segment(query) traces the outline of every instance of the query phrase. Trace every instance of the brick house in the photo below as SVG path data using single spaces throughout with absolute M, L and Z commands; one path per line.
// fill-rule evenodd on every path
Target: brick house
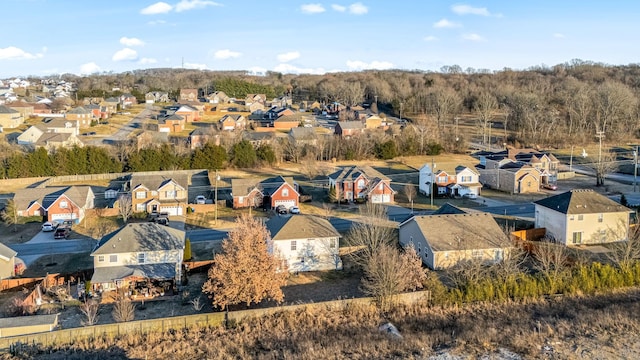
M 29 188 L 17 190 L 14 196 L 14 201 L 18 211 L 18 216 L 24 217 L 37 216 L 42 216 L 44 220 L 54 222 L 60 222 L 64 220 L 71 220 L 77 223 L 81 222 L 85 215 L 86 210 L 94 208 L 94 202 L 95 196 L 90 186 L 69 186 L 67 187 Z
M 81 106 L 73 109 L 65 113 L 65 119 L 70 120 L 75 120 L 79 122 L 81 126 L 89 126 L 91 123 L 91 121 L 94 117 L 92 112 Z
M 347 138 L 362 134 L 365 130 L 364 124 L 360 121 L 343 121 L 337 123 L 334 130 L 335 134 Z
M 180 91 L 179 100 L 180 102 L 187 101 L 197 101 L 198 99 L 198 90 L 196 89 L 181 89 Z
M 233 208 L 259 207 L 261 206 L 265 209 L 271 209 L 283 204 L 287 209 L 298 205 L 299 199 L 298 185 L 294 182 L 293 178 L 287 177 L 277 176 L 260 181 L 256 179 L 232 179 Z
M 189 123 L 200 120 L 200 111 L 194 107 L 190 105 L 185 104 L 181 104 L 175 111 L 175 114 L 184 117 L 185 121 Z
M 368 201 L 372 203 L 393 203 L 395 192 L 390 185 L 390 179 L 369 166 L 363 166 L 361 167 L 354 166 L 350 167 L 345 167 L 329 175 L 329 183 L 330 189 L 335 187 L 336 197 L 343 201 L 348 201 L 352 202 L 360 199 Z
M 133 212 L 138 213 L 142 212 L 153 213 L 167 212 L 170 215 L 184 215 L 188 199 L 187 189 L 189 181 L 189 176 L 174 174 L 170 177 L 159 175 L 139 175 L 133 174 L 128 182 L 127 186 L 131 193 L 131 201 Z
M 158 118 L 158 132 L 175 133 L 179 133 L 185 129 L 185 118 L 177 114 L 173 114 L 168 116 Z
M 219 121 L 219 128 L 224 131 L 233 131 L 237 129 L 244 129 L 247 123 L 247 119 L 243 115 L 237 114 L 233 114 L 231 115 L 226 115 L 222 117 Z

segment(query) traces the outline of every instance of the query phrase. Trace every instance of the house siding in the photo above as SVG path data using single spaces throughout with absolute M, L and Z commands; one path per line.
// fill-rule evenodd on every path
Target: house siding
M 138 254 L 142 252 L 133 252 L 129 253 L 119 253 L 99 255 L 94 255 L 94 268 L 104 268 L 116 266 L 135 265 L 141 265 L 138 261 Z M 183 250 L 162 250 L 160 251 L 151 251 L 145 252 L 145 260 L 144 264 L 150 264 L 171 263 L 182 264 Z M 112 263 L 110 260 L 111 254 L 117 256 L 117 261 Z M 99 258 L 104 255 L 104 261 L 100 263 Z
M 271 206 L 272 208 L 276 207 L 276 202 L 281 201 L 296 201 L 294 206 L 298 206 L 299 196 L 295 189 L 288 183 L 284 183 L 271 197 Z M 283 196 L 283 190 L 288 188 L 288 192 L 287 196 Z
M 277 255 L 286 261 L 290 272 L 332 270 L 338 270 L 342 269 L 342 262 L 339 256 L 339 237 L 331 237 L 327 238 L 317 238 L 311 239 L 305 238 L 286 240 L 276 240 L 272 242 Z M 292 250 L 292 244 L 295 240 L 295 250 Z M 336 247 L 331 247 L 332 242 Z

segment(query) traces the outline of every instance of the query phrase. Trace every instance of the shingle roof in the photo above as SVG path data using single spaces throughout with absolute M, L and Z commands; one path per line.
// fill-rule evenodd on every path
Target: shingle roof
M 630 212 L 631 210 L 608 198 L 589 189 L 575 189 L 566 192 L 539 200 L 533 203 L 559 212 L 565 214 L 584 214 L 601 213 L 624 212 Z
M 14 114 L 19 113 L 19 112 L 4 105 L 0 105 L 0 114 Z
M 344 167 L 328 176 L 336 181 L 353 181 L 362 174 L 368 179 L 373 180 L 374 178 L 378 178 L 382 180 L 388 180 L 390 179 L 378 171 L 369 166 L 352 166 L 350 167 Z
M 173 174 L 169 177 L 161 175 L 138 175 L 134 173 L 131 175 L 130 180 L 131 190 L 140 185 L 142 185 L 151 190 L 157 190 L 163 185 L 171 181 L 172 180 L 182 187 L 186 190 L 190 182 L 190 176 L 187 174 Z
M 100 241 L 97 247 L 92 254 L 93 255 L 140 252 L 169 250 L 184 249 L 185 239 L 185 231 L 154 223 L 131 223 L 111 233 L 104 236 Z
M 328 220 L 319 217 L 307 215 L 293 215 L 288 217 L 277 216 L 266 222 L 266 228 L 270 231 L 272 240 L 280 240 L 320 238 L 339 237 L 340 235 L 336 229 L 331 224 Z
M 90 114 L 91 112 L 83 107 L 81 106 L 82 107 L 77 107 L 67 112 L 67 114 Z
M 455 214 L 466 214 L 467 212 L 449 203 L 446 203 L 432 213 L 432 215 L 436 215 Z
M 78 205 L 81 206 L 85 204 L 91 190 L 91 186 L 71 186 L 67 187 L 56 187 L 34 188 L 28 188 L 17 190 L 14 196 L 14 201 L 18 210 L 26 210 L 33 202 L 37 202 L 41 205 L 46 208 L 52 204 L 57 198 L 63 194 L 67 196 L 72 201 Z
M 256 187 L 260 180 L 256 178 L 250 179 L 231 179 L 231 191 L 234 196 L 246 196 Z
M 400 225 L 402 226 L 411 221 L 415 221 L 423 234 L 430 247 L 435 251 L 446 251 L 503 248 L 512 246 L 508 238 L 501 228 L 490 214 L 486 213 L 477 213 L 473 214 L 456 214 L 421 216 L 417 216 Z
M 100 267 L 94 268 L 94 273 L 91 279 L 92 283 L 104 283 L 126 278 L 129 277 L 134 277 L 161 280 L 166 280 L 175 278 L 175 263 L 158 263 L 154 264 L 130 265 L 122 266 Z
M 364 129 L 364 124 L 360 121 L 342 121 L 344 122 L 340 122 L 336 125 L 338 125 L 343 129 Z
M 17 255 L 17 252 L 13 250 L 5 245 L 1 243 L 0 244 L 0 258 L 6 259 L 8 260 Z

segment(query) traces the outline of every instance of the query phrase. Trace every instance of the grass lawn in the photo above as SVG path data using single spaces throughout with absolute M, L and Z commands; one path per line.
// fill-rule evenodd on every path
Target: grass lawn
M 87 253 L 79 253 L 75 254 L 67 254 L 45 255 L 34 262 L 23 272 L 23 277 L 36 277 L 54 273 L 72 273 L 93 268 L 93 258 Z

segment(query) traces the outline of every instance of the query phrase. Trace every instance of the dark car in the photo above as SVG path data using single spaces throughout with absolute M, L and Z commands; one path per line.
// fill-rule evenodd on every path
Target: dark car
M 70 233 L 70 229 L 66 227 L 58 227 L 55 231 L 54 235 L 54 239 L 66 239 L 69 237 Z
M 278 205 L 275 209 L 278 214 L 286 214 L 288 213 L 288 209 L 283 205 Z

